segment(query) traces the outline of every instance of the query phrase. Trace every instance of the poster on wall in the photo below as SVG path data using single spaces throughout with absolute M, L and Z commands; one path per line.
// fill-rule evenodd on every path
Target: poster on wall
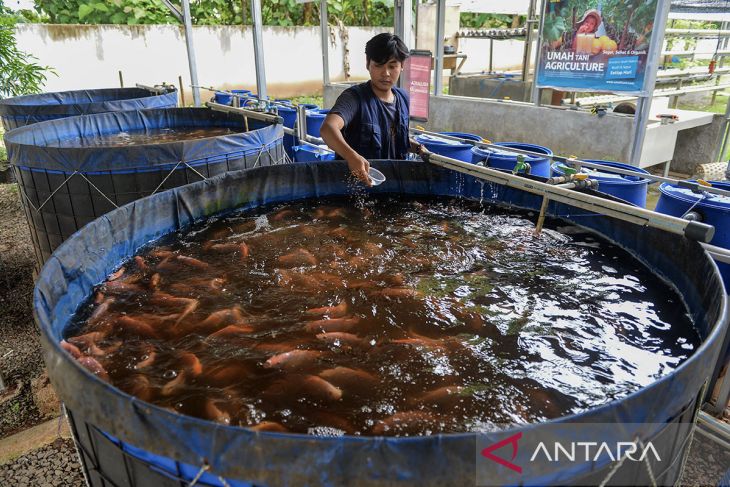
M 410 57 L 406 60 L 402 74 L 403 82 L 402 86 L 408 92 L 410 101 L 409 106 L 410 116 L 410 120 L 424 122 L 428 121 L 429 111 L 430 90 L 432 55 L 430 51 L 420 50 L 410 50 Z
M 540 88 L 554 88 L 570 91 L 619 92 L 639 95 L 644 94 L 644 80 L 656 13 L 658 0 L 546 0 L 538 69 L 537 83 Z

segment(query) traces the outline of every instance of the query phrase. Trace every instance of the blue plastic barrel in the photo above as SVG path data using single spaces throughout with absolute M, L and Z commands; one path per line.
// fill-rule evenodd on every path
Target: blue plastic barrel
M 640 207 L 646 207 L 647 190 L 650 180 L 636 176 L 630 176 L 588 168 L 582 168 L 581 172 L 589 174 L 591 179 L 595 179 L 599 182 L 598 191 L 603 192 L 624 200 Z M 649 174 L 646 170 L 627 164 L 609 161 L 585 159 L 585 161 L 605 166 L 628 170 L 645 174 Z M 556 163 L 552 165 L 553 175 L 562 176 L 565 174 L 559 164 Z
M 659 188 L 661 193 L 655 211 L 672 216 L 681 217 L 690 210 L 700 215 L 701 221 L 715 227 L 715 234 L 711 244 L 723 248 L 730 249 L 730 197 L 708 193 L 695 193 L 688 189 L 662 183 Z M 718 261 L 718 266 L 722 274 L 726 289 L 730 289 L 730 265 Z M 711 182 L 712 186 L 730 191 L 730 182 Z
M 292 147 L 295 162 L 307 162 L 330 161 L 335 159 L 335 153 L 329 149 L 312 147 L 308 145 L 298 145 Z
M 307 110 L 306 115 L 306 124 L 307 134 L 314 137 L 320 137 L 320 130 L 323 122 L 330 110 L 328 109 L 316 109 L 314 110 Z
M 225 105 L 231 105 L 232 101 L 233 95 L 229 93 L 219 91 L 215 93 L 214 99 L 215 103 L 217 103 Z
M 260 431 L 188 417 L 141 401 L 108 384 L 79 365 L 59 344 L 79 307 L 94 293 L 94 286 L 149 243 L 200 221 L 241 208 L 249 209 L 310 198 L 352 194 L 345 164 L 306 163 L 271 166 L 232 172 L 135 201 L 95 220 L 57 249 L 36 280 L 34 308 L 51 382 L 66 407 L 90 486 L 181 485 L 197 480 L 211 486 L 339 485 L 368 486 L 416 485 L 423 487 L 472 485 L 480 471 L 494 485 L 597 485 L 609 477 L 614 485 L 674 485 L 679 479 L 705 380 L 713 373 L 727 327 L 727 299 L 715 266 L 701 247 L 685 237 L 607 217 L 570 219 L 570 207 L 554 201 L 549 211 L 603 235 L 637 256 L 644 264 L 676 286 L 689 313 L 703 342 L 681 365 L 631 393 L 595 408 L 545 423 L 505 425 L 493 432 L 408 437 L 318 436 Z M 492 202 L 537 211 L 543 199 L 521 190 L 495 184 L 486 197 L 481 180 L 416 161 L 378 161 L 373 164 L 387 176 L 387 180 L 369 192 L 407 197 L 452 196 L 476 201 L 485 198 Z M 652 475 L 643 462 L 618 462 L 608 456 L 552 460 L 542 455 L 530 461 L 532 449 L 526 446 L 542 438 L 575 438 L 577 422 L 587 429 L 580 438 L 612 446 L 638 438 L 653 444 L 663 462 L 659 466 L 651 456 Z M 505 457 L 520 438 L 519 453 L 513 463 L 526 468 L 522 476 L 479 454 L 479 446 L 506 444 L 494 456 Z
M 6 131 L 34 123 L 80 115 L 152 108 L 172 108 L 177 106 L 177 92 L 174 87 L 166 86 L 164 92 L 154 91 L 142 88 L 119 88 L 55 92 L 0 99 L 0 119 Z
M 293 129 L 295 125 L 297 117 L 297 112 L 295 107 L 289 106 L 277 105 L 278 115 L 282 117 L 284 126 Z M 283 140 L 283 147 L 290 159 L 294 159 L 294 153 L 292 147 L 297 143 L 297 139 L 292 135 L 285 134 Z
M 514 142 L 500 142 L 495 144 L 507 148 L 512 148 L 544 154 L 549 157 L 529 156 L 525 156 L 525 162 L 530 163 L 530 174 L 545 177 L 550 177 L 550 158 L 554 154 L 549 148 L 533 144 Z M 475 147 L 472 150 L 473 158 L 472 163 L 483 162 L 488 167 L 512 171 L 517 163 L 518 154 L 513 152 Z
M 474 146 L 471 144 L 448 139 L 440 138 L 434 135 L 421 134 L 416 137 L 417 142 L 424 145 L 429 151 L 441 155 L 466 162 L 472 162 L 472 153 L 471 151 Z M 482 141 L 482 137 L 474 134 L 455 132 L 439 132 L 442 134 L 469 140 Z

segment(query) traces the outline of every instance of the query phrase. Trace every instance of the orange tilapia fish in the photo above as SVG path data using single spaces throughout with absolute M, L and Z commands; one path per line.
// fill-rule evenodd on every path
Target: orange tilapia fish
M 320 358 L 324 355 L 322 351 L 306 350 L 291 350 L 293 351 L 285 352 L 271 357 L 263 363 L 265 368 L 274 368 L 286 370 L 299 370 L 313 367 L 317 365 Z
M 304 314 L 307 316 L 320 317 L 324 317 L 337 318 L 342 317 L 346 315 L 349 307 L 346 301 L 341 301 L 338 305 L 334 306 L 328 306 L 317 308 L 308 309 Z
M 370 373 L 360 369 L 356 369 L 341 366 L 322 371 L 317 375 L 335 385 L 344 389 L 363 388 L 371 388 L 377 385 L 378 381 L 377 377 Z
M 279 265 L 290 268 L 294 267 L 311 266 L 316 266 L 318 262 L 315 256 L 307 250 L 303 248 L 299 248 L 294 251 L 279 257 L 278 260 Z
M 419 434 L 439 426 L 440 422 L 438 416 L 424 411 L 403 411 L 379 421 L 373 427 L 371 432 L 375 435 L 382 435 L 395 436 Z
M 361 320 L 358 316 L 352 316 L 350 317 L 346 317 L 327 319 L 317 320 L 308 322 L 305 326 L 305 330 L 309 332 L 347 332 L 351 331 L 357 327 Z

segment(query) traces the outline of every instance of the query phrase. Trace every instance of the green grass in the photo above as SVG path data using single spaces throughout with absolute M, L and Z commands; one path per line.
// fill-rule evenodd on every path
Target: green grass
M 724 114 L 727 108 L 728 98 L 730 96 L 730 92 L 726 91 L 719 91 L 715 98 L 715 102 L 711 104 L 703 104 L 683 103 L 681 97 L 676 108 L 687 110 L 704 111 L 715 113 Z
M 304 96 L 300 96 L 291 98 L 291 101 L 296 104 L 315 104 L 320 107 L 322 107 L 324 103 L 323 96 L 319 95 L 306 95 Z

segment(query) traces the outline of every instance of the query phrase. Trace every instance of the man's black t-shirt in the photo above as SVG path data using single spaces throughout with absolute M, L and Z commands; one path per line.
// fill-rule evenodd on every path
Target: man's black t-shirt
M 397 159 L 395 144 L 395 140 L 398 115 L 398 100 L 395 96 L 393 103 L 386 103 L 379 99 L 377 100 L 385 109 L 388 115 L 387 120 L 387 126 L 383 128 L 383 134 L 388 136 L 384 138 L 384 142 L 387 147 L 383 147 L 384 153 L 387 148 L 387 159 Z M 357 95 L 349 91 L 344 91 L 338 98 L 329 113 L 335 113 L 341 116 L 346 127 L 359 116 L 360 107 Z

